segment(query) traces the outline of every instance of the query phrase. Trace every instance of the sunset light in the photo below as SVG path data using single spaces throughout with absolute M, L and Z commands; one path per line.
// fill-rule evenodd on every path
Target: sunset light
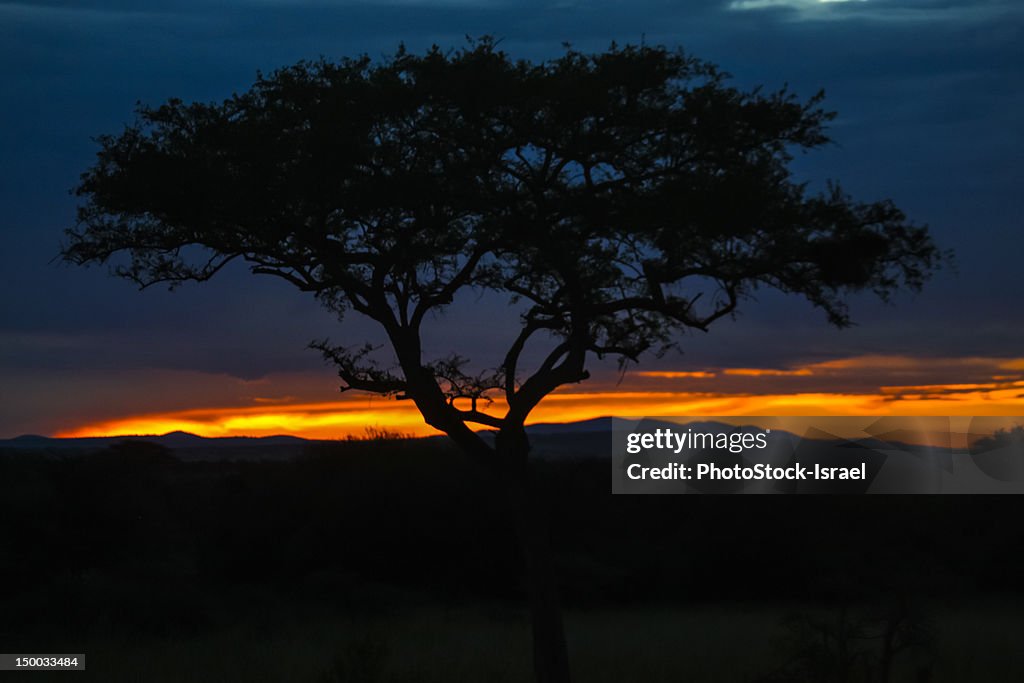
M 1022 359 L 914 359 L 895 356 L 865 356 L 810 364 L 794 368 L 725 368 L 696 371 L 640 371 L 618 387 L 597 381 L 590 392 L 584 384 L 574 391 L 562 391 L 549 396 L 532 414 L 530 423 L 566 423 L 606 416 L 852 415 L 871 416 L 896 415 L 916 416 L 975 415 L 1008 416 L 1024 414 L 1024 375 L 1004 373 L 1024 368 Z M 370 427 L 415 436 L 437 435 L 436 431 L 425 424 L 412 402 L 362 397 L 320 402 L 296 400 L 287 396 L 280 399 L 252 398 L 252 405 L 230 405 L 131 415 L 71 426 L 56 433 L 61 437 L 162 434 L 179 430 L 205 437 L 291 435 L 320 440 L 363 436 Z M 952 366 L 973 382 L 933 382 L 926 379 Z M 497 400 L 485 412 L 500 416 L 506 406 Z M 836 382 L 857 387 L 843 392 Z M 785 383 L 797 381 L 802 384 L 789 390 Z M 738 379 L 744 380 L 745 390 L 733 383 Z M 906 383 L 891 382 L 895 378 L 910 380 Z

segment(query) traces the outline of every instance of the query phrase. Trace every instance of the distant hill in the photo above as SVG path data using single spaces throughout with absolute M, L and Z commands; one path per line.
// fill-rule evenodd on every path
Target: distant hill
M 310 443 L 316 443 L 295 436 L 283 435 L 263 437 L 233 437 L 207 438 L 181 431 L 176 431 L 161 435 L 128 435 L 100 437 L 53 438 L 36 435 L 26 435 L 7 440 L 0 440 L 0 453 L 36 453 L 62 456 L 92 453 L 126 441 L 143 441 L 160 445 L 182 460 L 271 460 L 287 459 L 300 455 Z
M 312 445 L 335 443 L 327 440 L 311 440 L 289 435 L 258 437 L 228 437 L 208 438 L 181 431 L 159 435 L 132 435 L 101 437 L 54 438 L 37 435 L 25 435 L 12 439 L 0 440 L 0 453 L 34 453 L 62 456 L 91 453 L 125 441 L 143 441 L 163 446 L 181 460 L 287 460 L 307 453 Z M 613 417 L 600 417 L 571 423 L 539 423 L 527 427 L 535 455 L 548 458 L 571 457 L 609 458 Z M 713 421 L 686 422 L 687 427 L 703 431 L 750 431 L 758 428 L 747 426 L 737 427 Z M 888 448 L 916 449 L 897 442 L 882 443 L 871 438 L 855 442 L 845 442 L 845 447 Z M 679 429 L 680 424 L 645 418 L 641 424 L 646 431 L 662 428 Z M 773 431 L 773 442 L 782 447 L 793 444 L 800 436 L 780 431 Z M 493 439 L 493 432 L 483 431 L 482 436 L 489 441 Z M 422 437 L 427 440 L 442 437 Z
M 128 440 L 140 440 L 159 444 L 171 449 L 187 448 L 200 446 L 211 447 L 267 446 L 304 444 L 307 440 L 299 437 L 284 435 L 261 437 L 230 437 L 208 438 L 181 431 L 175 431 L 161 435 L 122 435 L 116 436 L 60 438 L 35 435 L 25 435 L 6 440 L 0 440 L 0 448 L 101 448 Z
M 313 440 L 287 435 L 260 437 L 224 437 L 208 438 L 181 431 L 176 431 L 161 435 L 127 435 L 102 437 L 55 438 L 36 435 L 27 435 L 0 441 L 0 452 L 35 452 L 62 456 L 89 453 L 126 441 L 143 441 L 161 445 L 183 460 L 272 460 L 289 459 L 302 454 L 311 446 L 332 441 Z M 532 425 L 527 428 L 538 454 L 555 456 L 569 453 L 608 457 L 612 424 L 610 416 L 571 423 L 547 423 Z M 422 437 L 429 440 L 440 437 Z
M 576 434 L 590 432 L 610 432 L 612 428 L 612 417 L 600 417 L 581 421 L 566 423 L 539 423 L 531 425 L 526 428 L 529 435 L 567 434 Z

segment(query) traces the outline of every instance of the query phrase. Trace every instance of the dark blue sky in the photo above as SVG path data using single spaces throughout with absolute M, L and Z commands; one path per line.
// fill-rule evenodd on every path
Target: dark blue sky
M 3 298 L 0 302 L 0 437 L 43 425 L 40 410 L 64 411 L 70 420 L 88 412 L 81 402 L 106 400 L 137 373 L 201 373 L 256 380 L 270 373 L 321 370 L 319 357 L 302 349 L 312 337 L 360 341 L 366 329 L 356 321 L 341 331 L 330 316 L 283 284 L 251 278 L 241 268 L 203 286 L 141 293 L 99 269 L 83 270 L 56 264 L 62 230 L 73 223 L 75 200 L 68 192 L 96 152 L 90 137 L 117 130 L 131 119 L 135 101 L 155 104 L 167 98 L 219 99 L 250 84 L 255 73 L 306 58 L 389 53 L 403 40 L 411 49 L 462 44 L 464 35 L 494 34 L 512 55 L 540 59 L 556 55 L 566 41 L 583 50 L 605 49 L 611 41 L 679 45 L 724 67 L 742 85 L 790 86 L 803 96 L 825 87 L 828 106 L 840 112 L 830 132 L 839 144 L 799 160 L 796 169 L 815 184 L 836 177 L 859 199 L 893 198 L 916 221 L 929 224 L 941 246 L 955 250 L 957 270 L 944 272 L 919 296 L 902 296 L 890 308 L 866 299 L 853 306 L 857 329 L 835 332 L 808 306 L 767 294 L 706 337 L 691 339 L 685 356 L 651 362 L 650 367 L 775 366 L 874 352 L 945 357 L 1021 355 L 1024 325 L 1021 313 L 1024 192 L 1024 4 L 1019 1 L 915 0 L 739 0 L 595 2 L 506 2 L 498 0 L 319 2 L 296 0 L 227 0 L 219 3 L 78 0 L 65 2 L 0 2 L 0 225 Z M 450 322 L 477 346 L 502 331 L 493 302 L 469 300 L 453 311 Z M 438 352 L 446 349 L 443 329 L 433 339 Z

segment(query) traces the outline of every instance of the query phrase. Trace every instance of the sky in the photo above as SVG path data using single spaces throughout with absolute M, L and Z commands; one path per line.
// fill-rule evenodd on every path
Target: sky
M 341 322 L 285 283 L 230 269 L 211 282 L 170 291 L 137 288 L 98 269 L 73 268 L 57 261 L 63 230 L 73 225 L 76 199 L 68 193 L 95 156 L 97 135 L 117 132 L 132 119 L 135 103 L 157 104 L 167 99 L 218 100 L 250 86 L 256 74 L 306 58 L 389 54 L 403 41 L 411 50 L 464 45 L 465 36 L 494 35 L 511 55 L 539 60 L 559 55 L 566 41 L 583 51 L 600 51 L 613 42 L 676 45 L 727 70 L 739 86 L 789 87 L 805 97 L 824 87 L 827 106 L 839 112 L 829 131 L 837 144 L 797 159 L 793 170 L 814 188 L 835 177 L 859 200 L 893 199 L 915 222 L 928 224 L 939 246 L 955 252 L 955 266 L 944 270 L 918 294 L 903 294 L 887 305 L 865 297 L 851 301 L 855 328 L 835 331 L 806 303 L 766 291 L 707 333 L 681 338 L 682 353 L 647 359 L 623 376 L 612 366 L 594 365 L 594 379 L 548 398 L 533 416 L 539 421 L 565 421 L 605 415 L 933 414 L 1024 415 L 1024 319 L 1021 315 L 1024 195 L 1024 4 L 1014 0 L 724 0 L 668 1 L 325 0 L 0 2 L 0 283 L 0 439 L 30 433 L 53 435 L 144 434 L 183 429 L 210 436 L 285 433 L 328 438 L 360 433 L 370 424 L 421 435 L 425 429 L 409 403 L 338 393 L 338 380 L 307 343 L 324 337 L 351 345 L 379 335 L 353 315 Z M 515 314 L 500 301 L 469 294 L 428 330 L 427 349 L 440 357 L 452 349 L 454 330 L 467 349 L 502 349 L 515 334 Z M 493 366 L 498 357 L 473 359 Z

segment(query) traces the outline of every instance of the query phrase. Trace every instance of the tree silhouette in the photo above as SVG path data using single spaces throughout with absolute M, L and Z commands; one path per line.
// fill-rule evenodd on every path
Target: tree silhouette
M 588 358 L 613 357 L 625 363 L 668 346 L 685 330 L 706 330 L 761 286 L 804 296 L 837 327 L 849 324 L 845 296 L 866 289 L 884 298 L 900 287 L 919 288 L 941 257 L 923 227 L 911 224 L 891 202 L 856 203 L 836 185 L 814 195 L 790 176 L 791 154 L 827 144 L 825 126 L 834 115 L 822 108 L 822 93 L 802 101 L 790 92 L 740 91 L 713 65 L 664 47 L 626 46 L 591 55 L 569 49 L 559 58 L 539 63 L 512 59 L 486 37 L 456 51 L 398 52 L 390 58 L 305 62 L 259 77 L 250 90 L 215 104 L 169 102 L 139 109 L 136 122 L 117 135 L 99 137 L 98 161 L 83 176 L 76 193 L 86 199 L 62 253 L 76 265 L 114 261 L 113 272 L 145 286 L 207 280 L 232 261 L 246 261 L 253 273 L 282 277 L 336 313 L 355 311 L 379 323 L 395 356 L 391 365 L 382 364 L 371 346 L 340 347 L 317 343 L 349 389 L 411 399 L 426 421 L 499 476 L 518 515 L 533 615 L 535 668 L 539 681 L 569 680 L 564 637 L 545 534 L 528 485 L 526 419 L 543 398 L 561 386 L 586 380 Z M 521 327 L 489 372 L 459 356 L 424 358 L 421 333 L 425 322 L 466 290 L 497 292 L 515 302 Z M 496 429 L 493 446 L 470 426 Z

